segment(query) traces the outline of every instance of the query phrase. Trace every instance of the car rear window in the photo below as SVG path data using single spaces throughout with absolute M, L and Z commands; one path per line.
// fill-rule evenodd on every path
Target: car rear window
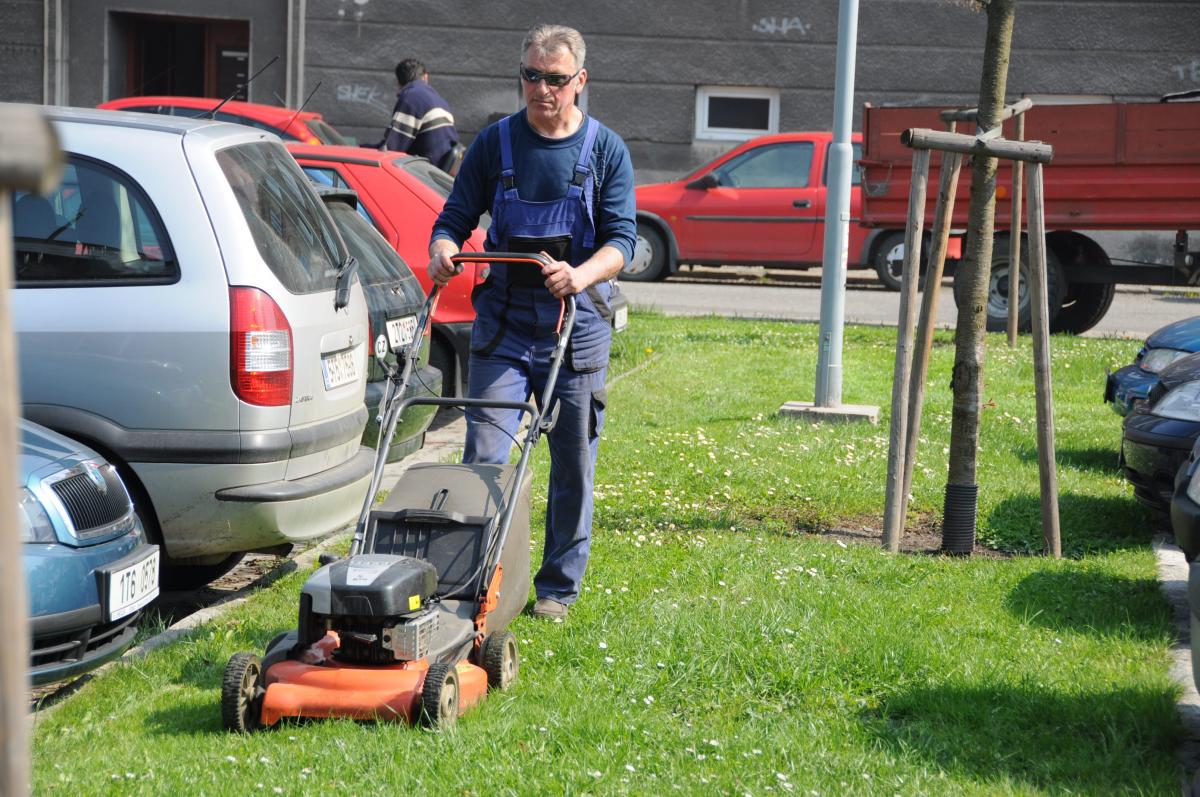
M 297 165 L 277 143 L 257 142 L 227 148 L 217 153 L 217 160 L 236 197 L 262 259 L 290 292 L 301 294 L 334 289 L 338 266 L 342 259 L 340 241 L 328 215 Z
M 364 220 L 347 202 L 334 201 L 327 204 L 349 252 L 359 261 L 358 275 L 365 285 L 397 283 L 405 299 L 418 304 L 424 301 L 424 293 L 410 268 L 373 227 Z
M 332 145 L 353 145 L 355 142 L 339 133 L 337 130 L 327 123 L 319 119 L 310 119 L 305 121 L 306 126 L 322 143 Z
M 424 158 L 405 158 L 394 161 L 397 166 L 415 177 L 421 182 L 435 191 L 444 199 L 448 197 L 453 187 L 454 178 Z
M 46 197 L 19 191 L 13 194 L 12 201 L 16 285 L 31 287 L 175 283 L 179 276 L 179 268 L 166 231 L 151 200 L 129 176 L 111 166 L 82 156 L 70 155 L 58 186 Z

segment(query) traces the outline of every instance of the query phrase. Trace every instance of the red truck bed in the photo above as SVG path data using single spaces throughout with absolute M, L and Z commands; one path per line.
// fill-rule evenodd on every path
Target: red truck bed
M 1025 140 L 1049 142 L 1054 148 L 1053 161 L 1045 167 L 1046 228 L 1052 229 L 1200 230 L 1200 102 L 1122 103 L 1036 106 L 1026 113 Z M 899 134 L 907 128 L 947 129 L 939 117 L 940 107 L 874 107 L 866 105 L 863 116 L 864 168 L 862 219 L 866 226 L 902 228 L 906 223 L 912 150 L 900 143 Z M 1010 216 L 1011 166 L 1002 160 L 998 185 L 996 229 L 1007 229 Z M 965 228 L 969 202 L 970 168 L 963 165 L 953 225 Z M 927 219 L 931 219 L 938 177 L 936 156 L 930 174 L 930 198 Z M 1004 137 L 1015 138 L 1015 120 L 1004 124 Z M 957 132 L 974 134 L 974 124 L 959 122 Z

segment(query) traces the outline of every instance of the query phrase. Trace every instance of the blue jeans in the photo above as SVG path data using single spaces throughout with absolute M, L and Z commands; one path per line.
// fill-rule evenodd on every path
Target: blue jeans
M 593 506 L 593 485 L 599 437 L 603 427 L 605 403 L 605 368 L 589 372 L 574 372 L 565 365 L 560 369 L 552 401 L 559 404 L 557 422 L 548 436 L 551 460 L 543 558 L 534 581 L 537 596 L 569 604 L 577 599 L 589 555 Z M 505 401 L 526 401 L 532 393 L 538 401 L 545 387 L 554 340 L 554 335 L 527 335 L 510 331 L 490 356 L 470 355 L 468 396 Z M 468 410 L 464 463 L 506 463 L 519 425 L 520 413 L 514 410 L 473 408 Z

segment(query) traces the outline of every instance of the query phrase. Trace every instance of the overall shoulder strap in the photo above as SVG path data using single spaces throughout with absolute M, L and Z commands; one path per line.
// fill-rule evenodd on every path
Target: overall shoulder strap
M 512 147 L 510 133 L 510 121 L 513 116 L 507 116 L 500 119 L 498 132 L 500 140 L 501 158 L 501 180 L 505 191 L 513 190 L 515 184 L 515 171 L 513 166 Z
M 574 169 L 574 173 L 571 180 L 571 185 L 576 188 L 582 187 L 591 173 L 591 158 L 598 132 L 599 124 L 595 118 L 589 117 L 582 147 Z

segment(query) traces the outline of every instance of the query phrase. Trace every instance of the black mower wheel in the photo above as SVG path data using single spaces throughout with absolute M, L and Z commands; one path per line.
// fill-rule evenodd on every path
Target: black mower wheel
M 421 721 L 423 725 L 433 728 L 448 728 L 456 722 L 458 716 L 459 698 L 459 682 L 454 664 L 439 663 L 430 666 L 427 672 L 421 696 Z
M 505 690 L 516 680 L 519 670 L 519 652 L 514 634 L 508 631 L 492 633 L 485 641 L 482 653 L 483 668 L 487 674 L 489 689 Z
M 242 733 L 254 731 L 260 727 L 262 697 L 265 691 L 261 685 L 262 677 L 261 659 L 253 653 L 238 652 L 231 657 L 225 669 L 222 685 L 221 709 L 223 726 L 228 730 Z

